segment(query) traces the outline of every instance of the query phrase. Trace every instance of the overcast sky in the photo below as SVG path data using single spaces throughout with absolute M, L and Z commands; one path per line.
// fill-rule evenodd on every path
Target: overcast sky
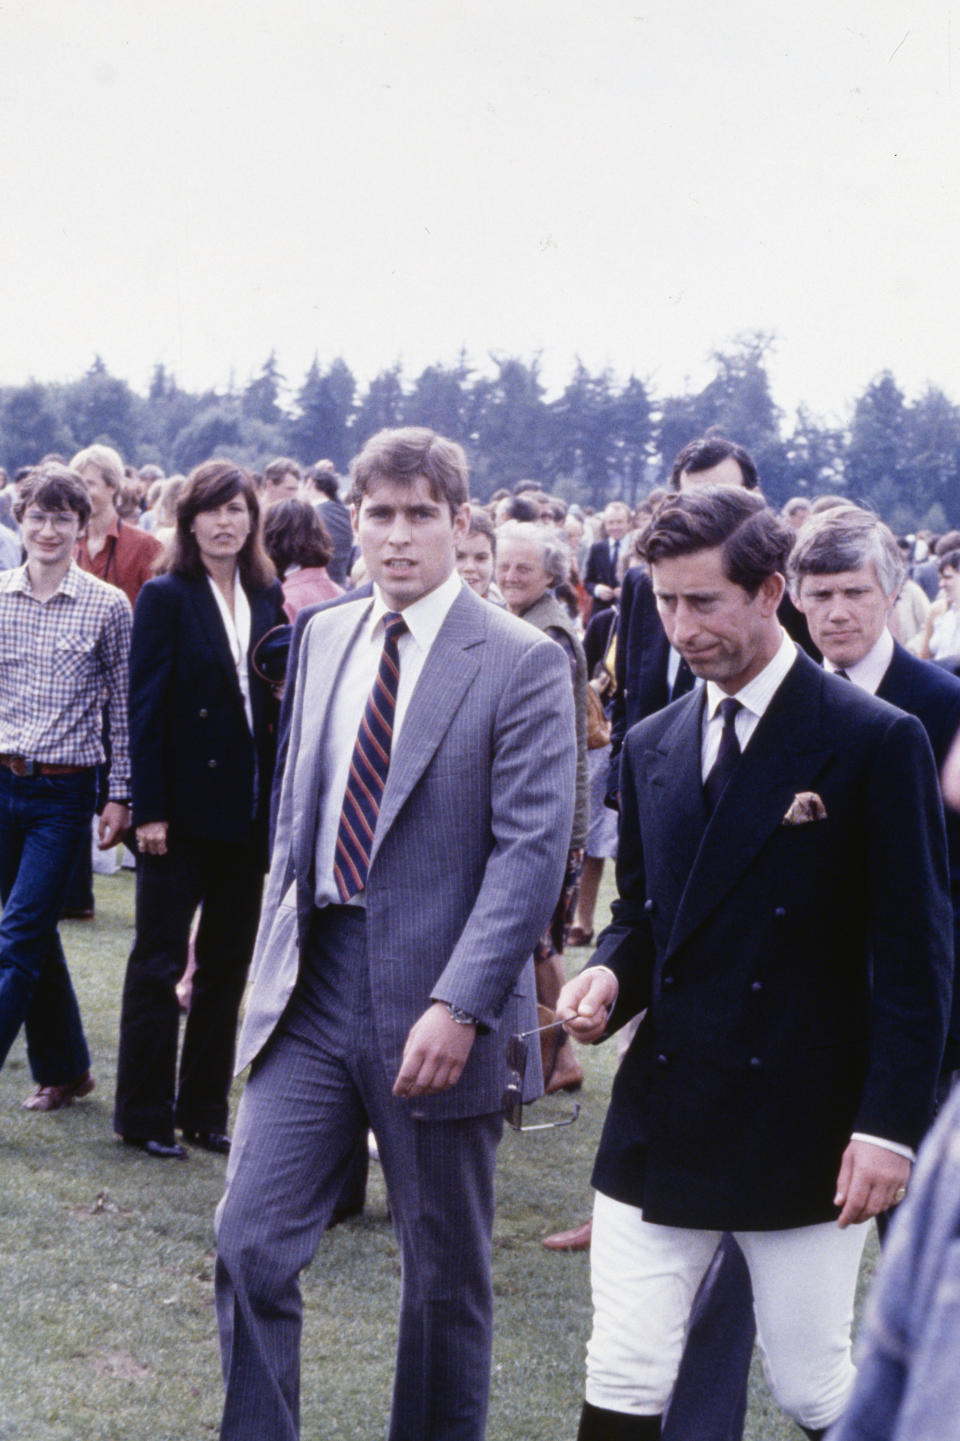
M 777 401 L 789 412 L 802 399 L 819 415 L 839 417 L 874 374 L 889 367 L 911 395 L 932 381 L 960 401 L 957 251 L 960 247 L 960 1 L 739 0 L 358 0 L 167 0 L 151 6 L 116 0 L 0 0 L 0 229 L 5 282 L 0 293 L 0 383 L 77 378 L 99 351 L 110 369 L 142 389 L 159 360 L 188 388 L 246 382 L 275 347 L 282 370 L 297 385 L 316 351 L 323 365 L 341 354 L 362 381 L 399 359 L 410 379 L 427 363 L 453 360 L 462 345 L 481 368 L 491 351 L 541 359 L 551 393 L 566 380 L 575 359 L 649 380 L 658 396 L 705 383 L 711 353 L 747 330 L 776 333 L 770 368 Z

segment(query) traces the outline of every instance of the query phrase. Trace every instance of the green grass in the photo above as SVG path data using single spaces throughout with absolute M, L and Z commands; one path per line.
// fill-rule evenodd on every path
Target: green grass
M 120 992 L 132 932 L 133 880 L 128 872 L 98 880 L 95 923 L 66 923 L 62 930 L 99 1082 L 92 1096 L 63 1112 L 43 1116 L 21 1110 L 20 1101 L 32 1088 L 21 1040 L 0 1074 L 0 1441 L 185 1441 L 217 1434 L 221 1395 L 212 1293 L 212 1215 L 222 1189 L 224 1160 L 194 1149 L 187 1163 L 159 1163 L 121 1146 L 112 1135 L 111 1116 Z M 520 1136 L 508 1131 L 500 1153 L 494 1268 L 497 1314 L 489 1441 L 562 1441 L 575 1435 L 590 1317 L 588 1256 L 551 1255 L 539 1244 L 544 1235 L 588 1217 L 592 1201 L 588 1178 L 615 1063 L 614 1046 L 587 1049 L 581 1119 L 574 1127 Z M 391 1384 L 399 1269 L 381 1174 L 373 1167 L 366 1215 L 332 1231 L 304 1279 L 303 1434 L 305 1441 L 372 1441 L 385 1433 Z M 753 1377 L 747 1441 L 791 1441 L 800 1435 L 769 1400 L 761 1378 Z M 570 969 L 578 967 L 586 953 L 573 952 Z

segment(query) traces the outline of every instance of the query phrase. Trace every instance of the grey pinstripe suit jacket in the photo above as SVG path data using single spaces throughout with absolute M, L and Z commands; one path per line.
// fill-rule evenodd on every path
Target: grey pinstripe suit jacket
M 464 589 L 454 602 L 427 658 L 395 746 L 378 821 L 366 891 L 368 960 L 376 1025 L 386 1073 L 395 1077 L 409 1029 L 434 998 L 460 1006 L 481 1020 L 476 1041 L 460 1081 L 449 1091 L 409 1103 L 430 1119 L 480 1115 L 499 1109 L 504 1081 L 504 1035 L 535 1024 L 535 997 L 531 951 L 559 897 L 573 810 L 575 750 L 573 701 L 567 659 L 555 641 Z M 304 635 L 272 864 L 254 958 L 250 998 L 238 1046 L 237 1066 L 240 1070 L 258 1054 L 273 1031 L 297 980 L 300 951 L 313 911 L 314 848 L 319 799 L 323 792 L 322 739 L 338 674 L 371 606 L 368 599 L 324 610 L 310 621 Z

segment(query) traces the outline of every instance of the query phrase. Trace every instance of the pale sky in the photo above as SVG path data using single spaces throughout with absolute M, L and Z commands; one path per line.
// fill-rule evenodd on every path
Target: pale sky
M 316 350 L 323 365 L 340 354 L 362 381 L 399 359 L 409 380 L 427 363 L 453 361 L 462 345 L 481 369 L 491 352 L 541 358 L 544 378 L 556 394 L 579 355 L 588 366 L 646 378 L 660 397 L 705 383 L 711 354 L 743 331 L 774 331 L 778 342 L 770 366 L 776 399 L 789 414 L 800 399 L 825 418 L 841 417 L 872 376 L 888 367 L 912 396 L 932 381 L 960 401 L 956 251 L 960 237 L 960 0 L 809 0 L 789 5 L 763 0 L 397 0 L 167 0 L 151 6 L 116 0 L 0 0 L 0 231 L 5 277 L 0 304 L 0 383 L 78 378 L 96 353 L 140 390 L 160 360 L 189 388 L 245 383 L 275 347 L 282 371 L 297 386 Z

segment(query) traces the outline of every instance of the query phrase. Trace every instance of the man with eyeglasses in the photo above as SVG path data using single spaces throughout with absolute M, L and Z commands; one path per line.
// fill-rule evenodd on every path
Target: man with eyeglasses
M 129 770 L 127 724 L 127 672 L 132 610 L 123 592 L 81 571 L 71 557 L 90 515 L 90 503 L 81 479 L 61 464 L 50 462 L 38 466 L 22 485 L 15 506 L 27 558 L 25 564 L 0 574 L 0 949 L 0 1066 L 24 1024 L 28 1058 L 36 1089 L 23 1106 L 36 1111 L 56 1111 L 93 1090 L 89 1052 L 56 924 L 80 836 L 88 833 L 95 806 L 98 765 L 104 760 L 100 714 L 107 699 L 112 751 L 108 801 L 100 817 L 100 847 L 111 847 L 129 824 Z

